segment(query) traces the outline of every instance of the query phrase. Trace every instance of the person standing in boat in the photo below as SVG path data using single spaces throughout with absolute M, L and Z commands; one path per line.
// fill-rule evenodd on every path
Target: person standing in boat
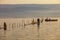
M 4 30 L 7 30 L 7 26 L 5 21 L 4 24 Z

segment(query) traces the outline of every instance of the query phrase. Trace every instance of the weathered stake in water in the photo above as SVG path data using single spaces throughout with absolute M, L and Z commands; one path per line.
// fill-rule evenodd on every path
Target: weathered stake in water
M 4 30 L 7 30 L 7 26 L 5 21 L 4 24 Z

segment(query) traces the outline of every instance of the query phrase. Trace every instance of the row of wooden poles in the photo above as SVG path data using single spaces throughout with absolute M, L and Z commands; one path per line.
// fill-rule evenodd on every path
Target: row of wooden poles
M 40 24 L 41 22 L 39 18 L 38 18 L 36 23 L 34 23 L 34 19 L 32 20 L 32 24 L 37 24 L 38 30 L 38 40 L 39 40 L 39 30 Z M 6 22 L 4 22 L 4 26 L 3 27 L 4 31 L 7 30 L 7 26 Z
M 40 19 L 38 18 L 36 23 L 39 30 L 40 24 Z M 3 29 L 6 30 L 7 30 L 7 25 L 5 21 L 4 24 Z M 32 24 L 35 24 L 34 21 L 35 20 L 32 20 Z

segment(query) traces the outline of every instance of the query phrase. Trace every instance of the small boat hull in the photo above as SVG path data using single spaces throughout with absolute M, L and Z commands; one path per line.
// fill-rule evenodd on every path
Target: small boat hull
M 45 19 L 46 22 L 53 21 L 59 21 L 56 19 Z

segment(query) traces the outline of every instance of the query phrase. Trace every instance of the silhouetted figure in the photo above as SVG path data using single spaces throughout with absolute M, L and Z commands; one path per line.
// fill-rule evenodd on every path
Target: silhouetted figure
M 39 29 L 40 23 L 40 19 L 38 17 L 37 21 L 37 25 Z
M 4 30 L 7 30 L 7 26 L 5 22 L 4 23 Z

